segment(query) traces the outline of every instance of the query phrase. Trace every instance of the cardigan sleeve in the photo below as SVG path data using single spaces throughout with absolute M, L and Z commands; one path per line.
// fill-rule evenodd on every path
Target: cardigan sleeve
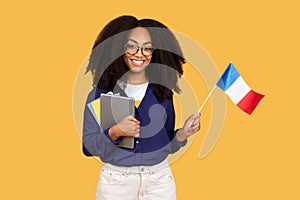
M 119 142 L 119 140 L 114 141 L 109 138 L 108 133 L 109 129 L 103 130 L 101 129 L 87 105 L 87 104 L 95 99 L 95 94 L 94 89 L 88 96 L 85 107 L 84 111 L 83 128 L 83 134 L 82 138 L 83 146 L 83 153 L 87 156 L 94 156 L 105 157 L 108 153 L 112 151 Z
M 185 141 L 181 142 L 178 141 L 176 137 L 177 130 L 174 131 L 175 125 L 175 116 L 176 118 L 174 107 L 173 100 L 171 97 L 169 104 L 167 108 L 167 116 L 165 125 L 166 131 L 167 129 L 168 136 L 170 140 L 170 146 L 169 144 L 170 149 L 170 153 L 174 153 L 178 151 L 181 147 L 185 146 L 187 142 L 187 138 Z

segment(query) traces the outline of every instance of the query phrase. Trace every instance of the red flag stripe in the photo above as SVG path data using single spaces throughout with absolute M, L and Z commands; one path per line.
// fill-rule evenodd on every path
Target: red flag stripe
M 258 104 L 264 96 L 264 95 L 258 93 L 252 90 L 250 90 L 237 105 L 242 110 L 250 115 L 254 110 L 257 106 Z

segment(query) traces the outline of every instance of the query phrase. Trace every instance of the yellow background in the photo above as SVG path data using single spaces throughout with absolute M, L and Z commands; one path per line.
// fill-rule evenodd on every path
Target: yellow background
M 186 34 L 194 39 L 206 49 L 221 72 L 231 59 L 252 88 L 267 95 L 252 116 L 247 116 L 227 99 L 227 113 L 222 135 L 215 148 L 205 159 L 199 160 L 197 155 L 210 120 L 204 117 L 211 115 L 207 106 L 202 112 L 202 129 L 197 135 L 192 145 L 182 157 L 172 164 L 173 171 L 177 185 L 178 200 L 207 199 L 211 200 L 224 199 L 299 199 L 300 171 L 299 152 L 300 132 L 298 127 L 299 107 L 298 83 L 299 77 L 299 6 L 297 1 L 252 1 L 246 3 L 242 1 L 164 1 L 160 0 L 144 1 L 121 0 L 103 1 L 36 1 L 3 1 L 0 8 L 1 30 L 1 85 L 1 138 L 0 147 L 1 161 L 0 168 L 0 199 L 94 199 L 96 185 L 101 164 L 96 159 L 84 157 L 81 151 L 81 142 L 75 126 L 72 110 L 72 95 L 74 83 L 78 70 L 89 52 L 97 34 L 106 23 L 119 15 L 132 14 L 140 18 L 151 17 L 163 22 L 170 28 Z M 207 88 L 200 92 L 203 99 L 207 93 Z

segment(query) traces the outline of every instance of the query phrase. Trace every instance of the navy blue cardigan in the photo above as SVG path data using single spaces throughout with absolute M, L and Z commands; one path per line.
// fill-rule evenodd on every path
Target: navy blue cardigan
M 84 113 L 83 132 L 83 151 L 86 156 L 99 156 L 103 162 L 121 166 L 138 166 L 143 165 L 148 166 L 154 165 L 162 161 L 171 153 L 178 151 L 181 147 L 185 145 L 187 141 L 179 142 L 175 136 L 177 131 L 174 131 L 175 121 L 175 115 L 173 102 L 173 98 L 167 98 L 161 102 L 158 101 L 153 92 L 151 84 L 149 84 L 144 97 L 141 102 L 138 108 L 135 108 L 135 117 L 141 122 L 140 133 L 140 137 L 135 139 L 135 144 L 133 149 L 120 148 L 117 145 L 119 141 L 112 141 L 108 136 L 108 130 L 102 130 L 97 123 L 87 105 L 87 104 L 96 99 L 99 98 L 101 93 L 107 93 L 108 91 L 97 88 L 95 88 L 89 93 L 86 104 Z M 119 93 L 123 96 L 127 95 L 117 86 L 113 93 Z

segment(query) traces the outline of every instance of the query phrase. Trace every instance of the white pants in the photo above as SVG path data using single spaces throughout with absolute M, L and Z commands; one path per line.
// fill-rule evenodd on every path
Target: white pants
M 102 168 L 98 183 L 96 195 L 96 200 L 162 200 L 176 200 L 176 188 L 173 176 L 167 160 L 153 166 L 120 167 L 109 164 L 105 164 Z

